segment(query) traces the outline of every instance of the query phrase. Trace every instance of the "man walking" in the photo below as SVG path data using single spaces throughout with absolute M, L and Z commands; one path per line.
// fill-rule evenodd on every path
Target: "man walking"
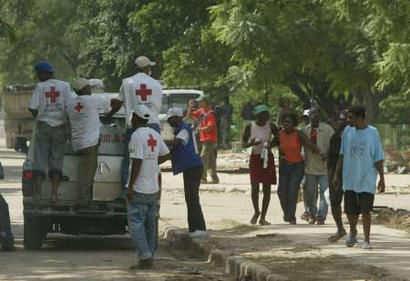
M 100 128 L 99 109 L 108 109 L 110 105 L 110 100 L 97 95 L 91 97 L 91 87 L 88 80 L 80 78 L 74 81 L 74 89 L 78 96 L 72 99 L 67 108 L 67 112 L 70 120 L 71 128 L 71 141 L 73 150 L 79 154 L 80 158 L 77 171 L 77 193 L 78 197 L 77 201 L 78 205 L 86 205 L 91 197 L 92 187 L 97 167 L 98 149 L 100 134 Z
M 173 174 L 176 175 L 182 172 L 183 174 L 185 198 L 187 206 L 189 232 L 192 237 L 196 237 L 207 236 L 206 227 L 200 203 L 199 192 L 200 183 L 203 170 L 203 166 L 198 150 L 196 140 L 191 127 L 182 121 L 183 115 L 183 111 L 178 108 L 172 108 L 168 110 L 168 122 L 174 129 L 174 134 L 175 136 L 171 154 L 172 156 L 172 166 Z
M 334 133 L 330 140 L 330 144 L 327 162 L 327 166 L 329 179 L 329 194 L 331 205 L 331 211 L 337 227 L 336 233 L 332 235 L 328 238 L 329 242 L 336 242 L 344 236 L 346 235 L 346 231 L 343 225 L 342 218 L 342 210 L 341 205 L 343 198 L 343 189 L 339 188 L 335 188 L 332 182 L 333 178 L 334 178 L 340 151 L 342 136 L 345 128 L 348 124 L 347 117 L 347 112 L 341 112 L 339 115 L 337 132 Z
M 131 136 L 134 131 L 131 124 L 132 112 L 138 107 L 143 106 L 148 107 L 151 113 L 151 117 L 148 121 L 148 126 L 160 133 L 159 113 L 161 109 L 162 101 L 162 87 L 158 81 L 151 77 L 152 72 L 151 67 L 157 64 L 144 56 L 140 56 L 135 60 L 135 64 L 140 72 L 130 77 L 123 79 L 118 98 L 119 99 L 113 99 L 111 103 L 112 109 L 108 115 L 110 116 L 118 112 L 124 104 L 127 118 L 127 130 L 124 142 L 125 148 L 123 161 L 121 167 L 121 179 L 124 189 L 128 183 L 129 163 L 128 146 Z
M 373 208 L 374 196 L 376 189 L 377 174 L 379 174 L 380 178 L 377 188 L 380 193 L 385 191 L 384 169 L 383 165 L 384 159 L 384 153 L 379 134 L 377 129 L 367 124 L 366 117 L 366 110 L 364 106 L 358 105 L 351 107 L 350 112 L 353 126 L 346 128 L 343 134 L 340 153 L 333 184 L 336 189 L 341 187 L 340 176 L 343 175 L 343 186 L 345 201 L 345 211 L 347 215 L 350 227 L 350 232 L 345 243 L 349 247 L 353 247 L 357 242 L 357 226 L 359 215 L 362 214 L 364 236 L 363 249 L 372 249 L 370 242 L 371 212 Z
M 35 198 L 41 200 L 41 186 L 42 182 L 45 178 L 45 169 L 48 165 L 48 174 L 51 180 L 52 189 L 51 200 L 56 202 L 58 189 L 62 176 L 62 169 L 64 153 L 64 145 L 66 141 L 66 125 L 67 121 L 65 109 L 68 103 L 71 99 L 71 89 L 68 83 L 54 78 L 54 71 L 52 66 L 46 62 L 42 62 L 35 65 L 35 70 L 40 81 L 35 88 L 29 105 L 29 109 L 32 115 L 37 119 L 34 140 L 34 161 L 33 165 Z
M 217 126 L 215 113 L 212 109 L 210 105 L 209 100 L 205 95 L 197 99 L 200 108 L 196 111 L 192 110 L 193 106 L 193 102 L 190 102 L 188 109 L 187 115 L 200 120 L 199 130 L 200 136 L 200 141 L 202 145 L 201 157 L 204 165 L 204 168 L 202 178 L 202 183 L 207 183 L 207 172 L 209 168 L 211 171 L 212 183 L 217 184 L 219 183 L 219 179 L 217 175 L 216 159 L 217 157 Z
M 330 138 L 334 134 L 334 130 L 327 124 L 320 122 L 320 115 L 317 107 L 310 110 L 310 118 L 311 122 L 304 130 L 305 134 L 310 138 L 311 142 L 317 146 L 321 154 L 318 155 L 309 150 L 305 151 L 305 171 L 307 188 L 306 186 L 306 198 L 308 207 L 310 214 L 310 218 L 309 223 L 323 225 L 326 219 L 328 210 L 328 205 L 325 199 L 325 192 L 328 188 L 328 179 L 326 163 L 330 142 Z M 318 186 L 320 186 L 320 205 L 318 211 L 317 204 Z
M 132 162 L 131 174 L 128 187 L 128 196 L 127 205 L 129 230 L 139 259 L 139 263 L 130 269 L 147 269 L 152 267 L 156 241 L 156 224 L 157 202 L 159 194 L 159 182 L 158 177 L 159 169 L 159 165 L 165 161 L 170 159 L 169 150 L 158 133 L 146 125 L 151 117 L 151 114 L 148 108 L 144 106 L 135 107 L 135 112 L 132 112 L 132 124 L 135 131 L 132 135 L 129 145 L 129 151 Z

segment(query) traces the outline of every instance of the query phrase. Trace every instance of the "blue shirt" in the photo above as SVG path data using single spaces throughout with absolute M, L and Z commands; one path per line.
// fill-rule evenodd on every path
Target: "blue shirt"
M 374 194 L 376 189 L 377 171 L 375 163 L 384 159 L 384 154 L 379 134 L 376 128 L 369 125 L 366 129 L 357 129 L 354 127 L 346 127 L 343 133 L 340 154 L 343 155 L 343 190 L 351 190 L 358 193 L 365 192 Z

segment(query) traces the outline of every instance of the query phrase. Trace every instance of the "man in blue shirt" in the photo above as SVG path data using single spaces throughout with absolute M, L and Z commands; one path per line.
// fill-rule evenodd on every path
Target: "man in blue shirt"
M 204 238 L 207 236 L 206 227 L 200 203 L 199 194 L 199 189 L 201 181 L 201 177 L 203 172 L 203 164 L 198 151 L 196 140 L 191 127 L 182 121 L 183 115 L 183 111 L 178 108 L 170 108 L 168 111 L 168 122 L 174 129 L 174 134 L 175 136 L 173 146 L 171 150 L 172 169 L 174 175 L 181 173 L 183 173 L 185 200 L 187 205 L 189 233 L 191 237 Z
M 340 154 L 333 182 L 334 187 L 340 188 L 340 176 L 342 173 L 343 185 L 343 189 L 345 192 L 345 211 L 347 215 L 350 227 L 350 232 L 346 241 L 347 247 L 353 247 L 357 242 L 357 225 L 359 214 L 362 214 L 363 227 L 364 233 L 364 241 L 362 245 L 362 249 L 371 249 L 370 240 L 371 213 L 373 206 L 374 196 L 376 189 L 377 174 L 381 175 L 377 188 L 380 193 L 384 192 L 385 188 L 384 172 L 383 170 L 384 154 L 379 134 L 377 129 L 367 124 L 366 117 L 366 110 L 364 106 L 357 105 L 352 107 L 349 111 L 352 119 L 353 126 L 346 128 L 343 133 Z

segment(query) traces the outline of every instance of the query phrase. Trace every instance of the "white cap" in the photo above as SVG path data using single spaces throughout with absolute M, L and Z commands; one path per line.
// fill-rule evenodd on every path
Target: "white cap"
M 140 56 L 136 58 L 135 63 L 139 68 L 143 68 L 147 66 L 155 66 L 156 64 L 156 63 L 151 61 L 148 57 L 144 56 Z
M 79 91 L 80 90 L 81 90 L 88 85 L 90 85 L 89 80 L 83 78 L 80 78 L 76 79 L 73 83 L 73 87 L 74 89 Z
M 183 117 L 183 113 L 182 109 L 174 107 L 175 108 L 170 108 L 167 113 L 167 118 L 170 118 L 175 116 L 179 117 Z
M 303 116 L 305 116 L 309 117 L 310 111 L 309 109 L 303 111 Z
M 139 105 L 134 108 L 134 109 L 131 113 L 131 114 L 130 118 L 132 119 L 133 114 L 135 114 L 141 118 L 147 120 L 151 117 L 151 112 L 149 108 L 147 106 L 143 105 Z

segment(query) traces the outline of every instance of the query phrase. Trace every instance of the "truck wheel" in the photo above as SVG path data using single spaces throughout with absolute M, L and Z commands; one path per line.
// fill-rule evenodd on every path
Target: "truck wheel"
M 25 214 L 24 219 L 24 245 L 25 249 L 31 250 L 35 250 L 40 248 L 44 239 L 45 239 L 46 235 L 46 231 L 44 221 L 41 217 L 27 216 Z

